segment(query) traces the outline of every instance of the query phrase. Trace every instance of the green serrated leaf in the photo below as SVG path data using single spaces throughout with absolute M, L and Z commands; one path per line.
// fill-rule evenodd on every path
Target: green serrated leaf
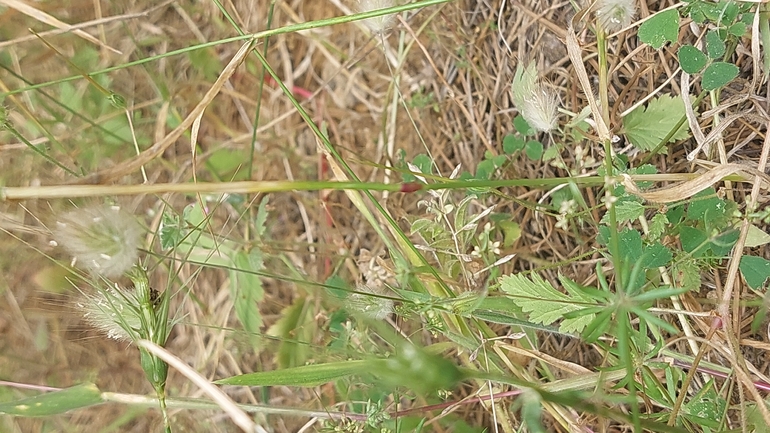
M 651 100 L 646 107 L 638 107 L 623 119 L 623 128 L 629 141 L 637 147 L 643 150 L 652 151 L 667 136 L 685 114 L 682 98 L 676 98 L 669 95 L 663 95 Z M 689 138 L 689 128 L 686 121 L 671 138 L 669 142 Z M 667 153 L 667 149 L 663 147 L 660 153 Z
M 236 253 L 233 258 L 233 268 L 230 272 L 231 282 L 230 286 L 232 298 L 237 318 L 247 332 L 252 336 L 256 336 L 261 332 L 262 320 L 258 304 L 263 299 L 264 295 L 261 278 L 254 273 L 264 270 L 262 252 L 254 247 L 248 254 L 242 251 Z
M 747 31 L 747 25 L 742 22 L 738 22 L 733 24 L 728 28 L 728 33 L 734 36 L 738 37 L 742 37 Z
M 540 160 L 543 154 L 543 148 L 544 150 L 543 144 L 538 141 L 533 140 L 529 140 L 525 146 L 525 152 L 528 158 L 535 161 Z
M 514 127 L 516 131 L 523 135 L 532 135 L 536 132 L 527 122 L 522 115 L 518 114 L 513 121 Z M 535 73 L 535 79 L 536 77 L 536 71 Z M 533 85 L 532 83 L 527 85 Z M 534 68 L 534 65 L 531 66 Z
M 724 42 L 716 30 L 711 30 L 706 34 L 705 39 L 705 45 L 706 53 L 710 59 L 717 59 L 723 56 L 725 52 L 726 47 Z
M 659 49 L 667 42 L 671 42 L 676 41 L 678 36 L 680 19 L 678 11 L 673 9 L 656 13 L 641 25 L 638 31 L 638 36 L 641 41 L 648 44 L 655 49 Z
M 674 265 L 674 273 L 676 284 L 679 287 L 689 290 L 699 290 L 701 283 L 701 272 L 696 260 L 690 258 L 690 259 L 681 260 Z
M 745 255 L 741 257 L 740 266 L 740 270 L 748 285 L 753 289 L 757 289 L 764 285 L 765 281 L 770 277 L 770 261 L 767 260 L 761 257 Z
M 734 64 L 723 62 L 714 62 L 706 68 L 703 74 L 701 83 L 704 90 L 709 91 L 715 90 L 725 86 L 738 76 L 739 72 L 739 68 Z
M 621 260 L 626 261 L 631 264 L 635 263 L 637 259 L 643 254 L 641 234 L 637 230 L 631 229 L 626 229 L 620 233 L 618 238 L 619 242 L 619 255 Z
M 663 233 L 665 233 L 667 226 L 669 222 L 666 214 L 660 213 L 656 213 L 652 218 L 649 225 L 648 239 L 652 241 L 656 241 L 660 240 Z
M 665 266 L 670 263 L 673 257 L 672 252 L 667 247 L 657 242 L 645 247 L 644 252 L 641 258 L 642 266 L 645 269 L 651 269 Z
M 500 279 L 501 289 L 508 294 L 513 302 L 528 314 L 531 321 L 548 325 L 564 317 L 568 313 L 595 306 L 596 304 L 590 297 L 582 295 L 577 285 L 573 283 L 570 291 L 571 297 L 558 291 L 549 283 L 534 273 L 531 280 L 518 274 L 506 276 Z M 589 314 L 569 319 L 563 319 L 559 328 L 561 332 L 581 331 L 593 318 L 593 314 Z
M 504 137 L 503 142 L 503 149 L 505 154 L 510 155 L 514 153 L 523 149 L 525 145 L 525 141 L 521 138 L 513 134 L 509 134 Z
M 702 257 L 706 252 L 708 244 L 708 235 L 703 230 L 688 226 L 682 226 L 680 229 L 680 241 L 682 245 L 682 249 L 688 253 L 692 253 L 694 257 Z
M 0 414 L 25 417 L 35 417 L 55 415 L 67 412 L 71 410 L 92 406 L 102 403 L 101 392 L 94 383 L 86 383 L 57 391 L 41 394 L 36 396 L 14 401 L 7 402 L 0 404 Z
M 266 223 L 268 216 L 267 206 L 269 201 L 269 196 L 265 196 L 260 202 L 255 221 L 255 226 L 256 234 L 257 238 L 261 238 L 265 235 L 266 228 L 265 222 Z
M 159 241 L 162 249 L 165 250 L 175 247 L 182 241 L 186 233 L 182 226 L 179 215 L 173 213 L 170 209 L 166 209 L 162 216 L 162 217 L 158 232 Z
M 691 45 L 683 45 L 678 51 L 678 58 L 683 71 L 689 74 L 695 74 L 701 71 L 706 65 L 708 58 L 697 48 Z
M 617 223 L 620 224 L 630 221 L 636 220 L 644 214 L 644 206 L 636 200 L 619 200 L 615 205 Z M 609 226 L 609 211 L 602 218 L 601 223 Z

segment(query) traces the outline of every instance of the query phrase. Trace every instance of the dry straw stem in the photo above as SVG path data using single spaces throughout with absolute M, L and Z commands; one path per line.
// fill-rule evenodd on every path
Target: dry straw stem
M 600 141 L 604 142 L 611 139 L 611 135 L 607 126 L 602 116 L 600 108 L 597 103 L 581 54 L 581 49 L 575 33 L 574 23 L 583 20 L 590 10 L 590 7 L 577 13 L 569 23 L 567 31 L 567 39 L 566 43 L 569 57 L 574 68 L 582 89 L 588 101 L 592 116 L 596 124 L 596 131 Z
M 647 201 L 654 203 L 669 203 L 684 200 L 713 185 L 728 176 L 735 174 L 748 174 L 747 179 L 754 175 L 754 180 L 755 188 L 759 188 L 764 181 L 764 189 L 770 187 L 770 176 L 755 168 L 740 164 L 720 164 L 714 168 L 696 178 L 671 187 L 663 188 L 646 192 L 641 191 L 629 174 L 621 174 L 621 182 L 625 186 L 627 191 Z
M 122 52 L 103 43 L 93 36 L 68 24 L 63 22 L 48 14 L 18 0 L 0 0 L 0 3 L 23 14 L 31 17 L 41 22 L 57 28 L 64 32 L 72 31 L 76 35 L 94 44 L 107 49 L 117 54 L 122 54 Z
M 65 33 L 74 32 L 91 27 L 100 26 L 114 22 L 125 21 L 136 19 L 149 17 L 154 11 L 167 6 L 176 0 L 167 0 L 166 2 L 156 5 L 149 9 L 141 12 L 111 16 L 84 22 L 56 29 L 39 32 L 35 35 L 24 36 L 5 41 L 0 41 L 0 48 L 11 46 L 17 46 L 25 42 L 36 40 L 40 37 L 45 38 Z M 1 2 L 8 0 L 1 0 Z
M 740 332 L 740 291 L 735 291 L 734 287 L 739 278 L 739 267 L 750 225 L 749 219 L 744 217 L 739 237 L 733 249 L 724 286 L 722 297 L 719 304 L 718 309 L 723 321 L 723 326 L 729 346 L 734 358 L 733 363 L 736 376 L 746 388 L 756 402 L 765 423 L 770 425 L 770 412 L 762 397 L 754 386 L 751 378 L 746 370 L 746 364 L 743 358 L 739 341 L 735 331 Z M 770 134 L 766 133 L 752 189 L 746 212 L 747 215 L 757 210 L 761 184 L 761 180 L 766 178 L 765 172 L 770 151 Z M 733 311 L 729 310 L 731 299 L 733 303 Z M 757 57 L 753 61 L 757 63 Z
M 243 431 L 248 432 L 262 431 L 245 412 L 238 407 L 233 400 L 228 397 L 225 393 L 182 361 L 163 348 L 147 340 L 141 340 L 136 343 L 142 348 L 161 359 L 174 368 L 198 386 L 224 411 L 228 414 L 234 423 L 240 427 Z

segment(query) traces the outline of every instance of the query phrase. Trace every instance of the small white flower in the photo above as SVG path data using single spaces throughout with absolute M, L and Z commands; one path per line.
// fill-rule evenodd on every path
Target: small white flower
M 547 132 L 557 128 L 559 98 L 554 92 L 539 81 L 534 63 L 524 68 L 520 62 L 517 68 L 512 84 L 513 101 L 520 113 L 531 127 L 538 131 Z
M 595 13 L 598 22 L 603 29 L 610 33 L 618 31 L 630 25 L 636 12 L 635 0 L 599 0 L 596 5 Z
M 73 210 L 65 214 L 57 221 L 54 236 L 57 243 L 67 249 L 82 266 L 95 273 L 110 278 L 120 276 L 137 262 L 140 243 L 141 228 L 133 217 L 116 206 L 92 206 Z
M 379 34 L 383 33 L 390 28 L 395 20 L 395 14 L 388 14 L 362 20 L 362 24 L 366 26 L 373 34 Z M 359 0 L 359 8 L 360 12 L 368 12 L 388 8 L 394 6 L 394 0 Z

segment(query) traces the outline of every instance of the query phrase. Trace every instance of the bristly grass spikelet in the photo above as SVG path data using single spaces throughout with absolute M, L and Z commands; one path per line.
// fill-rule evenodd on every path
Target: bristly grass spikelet
M 374 34 L 381 34 L 388 30 L 393 24 L 395 20 L 395 14 L 389 14 L 363 20 L 360 22 L 364 25 Z M 391 7 L 395 5 L 395 0 L 359 0 L 359 12 L 368 12 Z
M 636 12 L 635 0 L 599 0 L 596 5 L 595 14 L 598 22 L 605 31 L 612 33 L 620 30 L 630 25 L 632 22 Z
M 540 132 L 549 132 L 557 127 L 559 99 L 555 92 L 544 85 L 538 79 L 537 71 L 533 63 L 524 67 L 520 62 L 517 68 L 512 84 L 513 99 L 516 107 L 530 126 Z
M 95 328 L 111 339 L 126 342 L 132 342 L 140 338 L 136 330 L 140 328 L 140 316 L 138 303 L 133 295 L 127 290 L 116 285 L 116 286 L 98 290 L 94 293 L 83 294 L 83 299 L 77 305 L 83 312 L 83 317 Z
M 65 248 L 81 266 L 99 275 L 109 278 L 117 277 L 121 275 L 137 262 L 141 238 L 141 227 L 131 215 L 116 206 L 91 206 L 69 211 L 57 220 L 54 236 L 57 243 Z

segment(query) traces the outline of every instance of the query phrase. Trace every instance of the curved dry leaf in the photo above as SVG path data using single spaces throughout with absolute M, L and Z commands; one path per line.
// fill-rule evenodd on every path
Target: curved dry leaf
M 747 178 L 753 176 L 759 177 L 766 183 L 765 188 L 770 187 L 770 176 L 754 168 L 739 164 L 723 164 L 691 180 L 669 187 L 644 192 L 640 190 L 629 174 L 621 174 L 621 182 L 629 193 L 633 194 L 649 202 L 656 203 L 670 203 L 686 199 L 711 186 L 720 181 L 725 177 L 738 173 L 745 174 Z

